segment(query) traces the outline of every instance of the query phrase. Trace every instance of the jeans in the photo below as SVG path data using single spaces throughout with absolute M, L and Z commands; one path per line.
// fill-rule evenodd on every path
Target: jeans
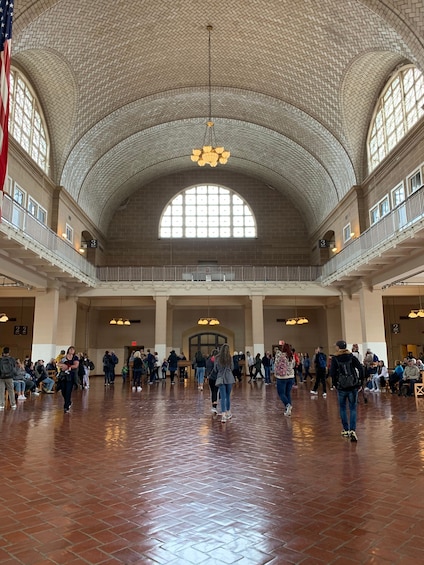
M 224 383 L 219 386 L 220 399 L 221 405 L 221 411 L 222 413 L 229 412 L 230 410 L 230 397 L 233 384 L 226 384 Z
M 340 415 L 344 431 L 349 431 L 347 430 L 356 431 L 356 411 L 358 395 L 358 390 L 338 390 L 338 398 Z M 347 400 L 349 404 L 350 420 L 349 425 L 347 418 L 346 404 Z
M 41 386 L 45 391 L 49 392 L 53 389 L 54 383 L 55 381 L 49 377 L 47 377 L 41 382 Z
M 292 405 L 291 396 L 291 390 L 294 384 L 294 377 L 285 379 L 281 378 L 277 378 L 277 392 L 281 400 L 285 406 Z
M 271 383 L 270 374 L 271 376 L 271 367 L 269 366 L 264 366 L 265 379 L 265 383 Z
M 205 367 L 197 367 L 196 373 L 198 382 L 198 385 L 203 385 L 204 381 L 205 371 Z
M 15 391 L 20 395 L 24 395 L 25 389 L 25 382 L 20 380 L 15 380 L 17 381 L 13 381 Z

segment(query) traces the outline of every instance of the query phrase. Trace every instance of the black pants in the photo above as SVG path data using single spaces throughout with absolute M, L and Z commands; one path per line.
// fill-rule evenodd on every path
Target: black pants
M 216 379 L 213 379 L 209 378 L 208 380 L 210 389 L 211 391 L 211 396 L 212 406 L 215 407 L 217 406 L 218 387 L 216 387 Z
M 316 392 L 319 386 L 320 382 L 322 383 L 323 387 L 323 393 L 326 393 L 326 369 L 322 367 L 316 367 L 316 378 L 315 383 L 313 389 Z
M 72 381 L 66 380 L 62 383 L 61 391 L 64 399 L 64 409 L 65 411 L 69 410 L 71 403 L 71 399 L 72 391 L 74 387 L 74 382 L 72 378 Z

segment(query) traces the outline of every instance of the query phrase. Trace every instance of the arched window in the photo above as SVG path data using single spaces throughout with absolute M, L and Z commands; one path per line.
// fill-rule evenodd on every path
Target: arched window
M 209 184 L 191 187 L 181 192 L 168 204 L 161 218 L 159 234 L 160 238 L 256 238 L 256 224 L 250 208 L 242 198 L 234 192 L 221 186 Z
M 406 134 L 411 127 L 424 115 L 424 78 L 422 72 L 412 66 L 406 66 L 397 71 L 386 86 L 378 101 L 371 124 L 368 139 L 368 163 L 370 172 L 376 167 Z
M 24 76 L 17 70 L 12 68 L 10 75 L 10 104 L 9 131 L 22 147 L 47 174 L 49 165 L 48 159 L 49 147 L 44 120 L 41 113 L 38 102 L 33 92 Z

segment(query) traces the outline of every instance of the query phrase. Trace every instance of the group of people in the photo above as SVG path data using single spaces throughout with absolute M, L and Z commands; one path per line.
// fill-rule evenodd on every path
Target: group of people
M 57 390 L 61 390 L 64 400 L 64 412 L 68 414 L 71 404 L 72 390 L 78 387 L 78 370 L 80 363 L 80 357 L 75 353 L 75 349 L 72 345 L 66 352 L 62 350 L 56 359 L 52 359 L 45 367 L 43 359 L 33 363 L 28 357 L 23 362 L 11 356 L 9 347 L 4 347 L 0 361 L 0 410 L 4 410 L 5 392 L 7 390 L 12 410 L 17 408 L 17 401 L 26 400 L 26 393 L 30 392 L 35 395 L 39 395 L 41 391 L 50 394 L 54 394 L 55 381 Z M 56 380 L 50 377 L 47 372 L 57 370 L 58 374 Z

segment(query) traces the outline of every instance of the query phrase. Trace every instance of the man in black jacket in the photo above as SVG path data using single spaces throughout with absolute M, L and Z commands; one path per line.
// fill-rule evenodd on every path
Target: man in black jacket
M 347 348 L 344 339 L 336 342 L 336 353 L 332 358 L 330 369 L 330 375 L 337 389 L 341 421 L 343 426 L 342 436 L 349 438 L 353 442 L 357 442 L 356 425 L 356 411 L 358 392 L 364 377 L 364 370 L 363 366 L 359 361 Z M 349 424 L 347 417 L 346 404 L 347 400 L 349 404 Z

